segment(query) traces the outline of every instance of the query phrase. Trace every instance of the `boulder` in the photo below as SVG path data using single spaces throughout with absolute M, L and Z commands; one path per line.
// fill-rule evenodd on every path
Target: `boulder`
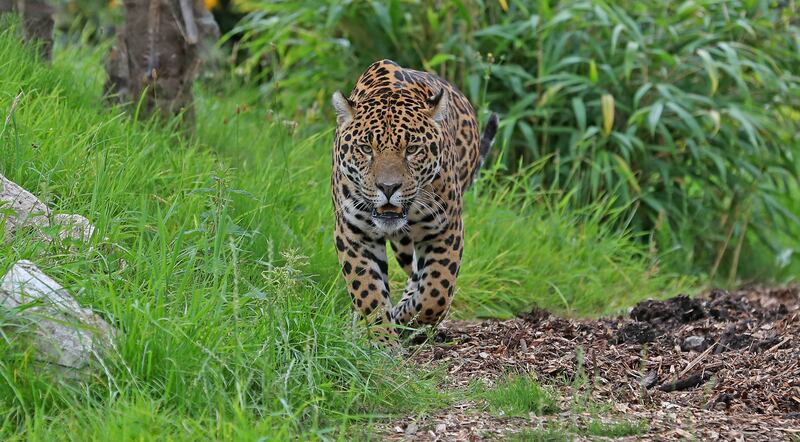
M 33 227 L 37 238 L 42 241 L 48 242 L 52 239 L 41 230 L 51 226 L 59 226 L 58 236 L 61 240 L 70 239 L 81 241 L 88 243 L 95 230 L 94 226 L 84 216 L 73 214 L 55 214 L 41 201 L 34 195 L 15 183 L 0 175 L 0 224 L 5 224 L 6 238 L 9 243 L 16 233 L 26 227 Z
M 81 215 L 75 214 L 57 214 L 52 217 L 51 225 L 56 225 L 60 227 L 59 232 L 59 238 L 62 240 L 71 239 L 81 241 L 87 244 L 94 232 L 95 228 L 88 219 Z
M 115 333 L 107 323 L 90 309 L 81 307 L 69 292 L 29 261 L 23 260 L 14 264 L 0 283 L 0 307 L 9 310 L 14 321 L 25 325 L 7 330 L 5 334 L 13 339 L 24 339 L 37 350 L 36 355 L 37 360 L 68 374 L 75 375 L 91 370 L 112 345 Z
M 49 225 L 49 218 L 50 212 L 49 208 L 31 193 L 15 183 L 0 175 L 0 207 L 6 212 L 10 210 L 10 213 L 4 215 L 6 232 L 8 239 L 12 238 L 15 232 L 26 226 L 33 225 Z

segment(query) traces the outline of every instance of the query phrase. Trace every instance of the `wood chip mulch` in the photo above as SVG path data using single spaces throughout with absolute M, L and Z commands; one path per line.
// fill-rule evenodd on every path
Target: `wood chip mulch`
M 530 373 L 558 393 L 562 412 L 555 415 L 508 419 L 490 412 L 480 400 L 460 402 L 433 415 L 407 417 L 389 425 L 383 438 L 406 440 L 496 440 L 525 429 L 553 428 L 553 424 L 580 426 L 591 420 L 646 422 L 648 432 L 628 438 L 638 440 L 800 440 L 800 288 L 773 289 L 752 287 L 730 292 L 716 289 L 697 298 L 678 297 L 665 301 L 646 301 L 635 306 L 628 316 L 596 320 L 570 320 L 538 310 L 508 321 L 451 321 L 443 323 L 434 342 L 419 346 L 410 361 L 428 368 L 444 368 L 447 372 L 444 388 L 463 388 L 478 379 L 490 384 L 507 373 Z M 606 404 L 604 413 L 587 412 L 585 403 Z M 587 436 L 571 435 L 577 441 Z

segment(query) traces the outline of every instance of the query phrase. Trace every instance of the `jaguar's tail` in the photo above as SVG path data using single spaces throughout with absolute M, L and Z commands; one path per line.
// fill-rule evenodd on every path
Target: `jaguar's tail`
M 488 153 L 494 142 L 499 123 L 499 119 L 497 113 L 492 113 L 487 123 L 481 136 L 479 148 L 479 161 L 475 169 L 472 174 L 472 183 L 477 179 L 478 173 L 483 164 Z
M 492 113 L 484 129 L 480 142 L 480 164 L 482 165 L 494 141 L 497 131 L 499 123 L 499 119 L 497 113 Z

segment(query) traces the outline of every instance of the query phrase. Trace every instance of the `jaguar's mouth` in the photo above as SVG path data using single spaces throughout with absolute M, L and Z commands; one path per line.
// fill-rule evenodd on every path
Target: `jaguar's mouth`
M 385 221 L 390 221 L 405 220 L 407 216 L 407 211 L 405 208 L 396 206 L 389 204 L 385 204 L 385 205 L 378 207 L 373 208 L 371 216 L 374 219 Z

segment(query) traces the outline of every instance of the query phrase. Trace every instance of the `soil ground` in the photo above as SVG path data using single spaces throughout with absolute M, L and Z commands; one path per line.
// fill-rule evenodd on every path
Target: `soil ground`
M 538 310 L 507 321 L 453 321 L 443 323 L 432 342 L 417 347 L 411 361 L 426 367 L 446 370 L 445 389 L 465 389 L 479 379 L 489 385 L 508 373 L 530 373 L 555 392 L 561 412 L 547 416 L 504 417 L 490 411 L 480 398 L 460 401 L 434 415 L 410 416 L 390 424 L 385 438 L 405 440 L 498 440 L 523 430 L 562 429 L 569 439 L 590 438 L 563 429 L 583 427 L 589 421 L 646 423 L 646 432 L 627 438 L 639 440 L 800 440 L 800 288 L 771 289 L 751 287 L 732 292 L 713 290 L 697 298 L 678 297 L 665 301 L 646 301 L 635 306 L 627 316 L 596 320 L 568 320 Z

